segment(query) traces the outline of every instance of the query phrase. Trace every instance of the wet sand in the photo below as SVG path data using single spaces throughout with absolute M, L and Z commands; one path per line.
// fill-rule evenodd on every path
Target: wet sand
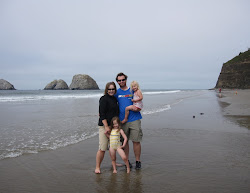
M 51 151 L 46 151 L 35 154 L 22 156 L 17 158 L 5 159 L 0 161 L 0 192 L 122 192 L 195 192 L 218 192 L 233 193 L 237 192 L 246 193 L 250 191 L 250 133 L 248 128 L 236 121 L 238 116 L 248 116 L 250 91 L 238 91 L 237 95 L 238 99 L 234 99 L 233 91 L 223 91 L 223 97 L 219 99 L 217 91 L 212 91 L 205 95 L 197 96 L 184 101 L 181 105 L 172 106 L 170 111 L 153 115 L 143 116 L 143 126 L 144 136 L 142 144 L 142 168 L 139 172 L 133 168 L 130 174 L 126 174 L 125 167 L 118 167 L 118 174 L 112 174 L 111 162 L 107 151 L 102 166 L 102 174 L 98 175 L 94 174 L 95 162 L 95 156 L 98 144 L 98 137 L 91 138 L 77 144 Z M 135 162 L 132 150 L 132 143 L 131 145 L 130 159 L 134 167 Z M 121 162 L 120 157 L 117 162 Z
M 218 93 L 219 100 L 224 108 L 223 109 L 223 115 L 228 116 L 226 117 L 231 118 L 236 121 L 240 124 L 250 129 L 250 90 L 246 89 L 248 90 L 222 90 L 222 92 L 220 93 Z

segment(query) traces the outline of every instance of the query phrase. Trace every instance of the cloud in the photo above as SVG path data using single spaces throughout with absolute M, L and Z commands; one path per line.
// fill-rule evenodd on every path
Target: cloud
M 1 1 L 0 6 L 0 42 L 0 65 L 1 69 L 0 76 L 13 84 L 19 89 L 39 89 L 54 79 L 64 79 L 68 84 L 75 74 L 88 74 L 93 77 L 102 89 L 107 81 L 113 80 L 117 73 L 123 71 L 127 73 L 133 80 L 137 80 L 143 84 L 145 88 L 210 88 L 214 86 L 217 80 L 222 64 L 242 51 L 246 51 L 250 44 L 248 19 L 250 15 L 248 8 L 250 3 L 244 0 L 238 1 L 188 1 L 181 0 L 177 2 L 161 0 L 116 1 L 112 0 L 103 1 L 99 0 L 87 1 L 41 0 L 35 1 L 28 0 L 20 1 L 15 0 L 11 1 Z

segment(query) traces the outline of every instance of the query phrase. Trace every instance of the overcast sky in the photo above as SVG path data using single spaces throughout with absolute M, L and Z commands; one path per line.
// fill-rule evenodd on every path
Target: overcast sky
M 250 0 L 244 0 L 123 0 L 0 0 L 0 79 L 5 79 L 14 85 L 16 89 L 43 89 L 47 84 L 55 79 L 64 79 L 69 86 L 75 74 L 89 74 L 102 89 L 108 81 L 114 81 L 117 73 L 124 72 L 129 76 L 128 81 L 137 80 L 143 89 L 209 89 L 215 86 L 223 63 L 229 60 L 250 47 Z

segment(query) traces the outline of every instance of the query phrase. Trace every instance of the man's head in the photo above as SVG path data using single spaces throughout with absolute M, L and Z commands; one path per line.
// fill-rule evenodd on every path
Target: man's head
M 120 87 L 122 88 L 126 87 L 126 81 L 128 76 L 121 72 L 122 73 L 118 73 L 116 77 L 116 80 Z

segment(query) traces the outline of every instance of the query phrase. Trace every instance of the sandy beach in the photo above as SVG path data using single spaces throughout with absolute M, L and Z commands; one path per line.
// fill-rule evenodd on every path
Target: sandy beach
M 250 90 L 222 90 L 222 92 L 218 94 L 218 96 L 220 99 L 221 104 L 223 107 L 223 115 L 227 116 L 229 119 L 230 117 L 232 118 L 238 122 L 240 124 L 250 129 L 250 98 L 249 94 Z
M 131 173 L 127 175 L 124 167 L 118 167 L 118 174 L 112 174 L 111 162 L 107 151 L 102 166 L 102 174 L 98 175 L 94 174 L 95 162 L 95 157 L 98 145 L 98 136 L 88 139 L 76 144 L 50 151 L 43 151 L 36 154 L 24 155 L 20 157 L 0 160 L 0 192 L 119 192 L 172 192 L 209 193 L 213 192 L 224 193 L 248 193 L 250 189 L 250 132 L 249 128 L 250 122 L 250 90 L 237 90 L 237 96 L 234 90 L 223 90 L 220 98 L 218 91 L 209 91 L 198 96 L 191 97 L 171 107 L 171 111 L 150 115 L 144 115 L 142 122 L 144 134 L 142 145 L 142 170 L 136 171 L 133 166 Z M 130 160 L 135 167 L 135 161 L 132 150 L 132 145 L 130 142 Z M 119 156 L 117 162 L 121 162 Z

